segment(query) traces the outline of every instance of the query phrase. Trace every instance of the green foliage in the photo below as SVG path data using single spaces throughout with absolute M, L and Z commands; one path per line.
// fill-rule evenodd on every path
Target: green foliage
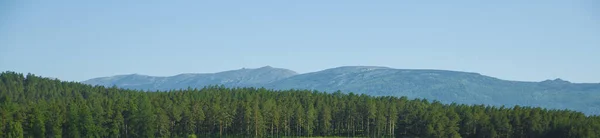
M 196 138 L 198 137 L 194 134 L 190 134 L 190 136 L 189 134 L 187 138 Z
M 340 92 L 330 93 L 302 90 L 269 90 L 262 88 L 226 88 L 222 86 L 212 86 L 199 89 L 187 89 L 151 92 L 85 85 L 80 83 L 52 80 L 30 75 L 25 76 L 11 72 L 0 73 L 0 137 L 10 138 L 15 137 L 320 137 L 336 136 L 349 137 L 465 137 L 471 138 L 480 137 L 507 137 L 526 138 L 537 137 L 600 137 L 600 116 L 587 116 L 579 112 L 515 106 L 511 108 L 476 105 L 443 104 L 440 102 L 421 99 L 410 100 L 405 97 L 376 97 L 351 93 L 345 94 Z
M 23 128 L 21 123 L 17 122 L 7 122 L 9 123 L 5 125 L 8 125 L 6 132 L 7 132 L 6 135 L 7 138 L 22 138 L 24 137 L 24 133 Z

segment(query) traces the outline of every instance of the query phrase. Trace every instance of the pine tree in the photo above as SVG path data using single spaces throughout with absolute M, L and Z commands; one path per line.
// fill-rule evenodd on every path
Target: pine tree
M 96 124 L 93 119 L 92 114 L 87 105 L 81 105 L 79 113 L 80 120 L 80 124 L 79 125 L 82 133 L 80 134 L 85 137 L 99 137 L 98 129 L 96 126 Z
M 331 122 L 332 120 L 332 116 L 330 107 L 327 105 L 323 105 L 321 106 L 321 110 L 319 113 L 319 131 L 321 136 L 329 136 L 330 134 L 330 129 L 332 126 Z
M 22 138 L 24 137 L 24 133 L 23 128 L 21 123 L 17 122 L 11 122 L 13 121 L 7 123 L 8 127 L 7 125 L 6 138 Z
M 252 126 L 254 131 L 254 135 L 255 137 L 259 137 L 263 136 L 264 125 L 263 124 L 263 117 L 261 113 L 261 108 L 260 110 L 259 105 L 258 98 L 254 98 L 256 99 L 252 102 L 253 105 L 251 110 L 252 114 Z
M 314 107 L 314 105 L 310 102 L 308 102 L 307 105 L 306 117 L 305 125 L 304 129 L 306 130 L 306 136 L 312 136 L 313 134 L 313 130 L 315 126 L 315 122 L 317 118 L 317 111 Z
M 204 110 L 201 104 L 197 102 L 195 102 L 192 107 L 192 120 L 194 120 L 195 121 L 191 123 L 194 123 L 195 128 L 194 133 L 200 133 L 202 127 L 202 123 L 203 123 L 206 117 L 204 113 Z
M 152 106 L 148 97 L 144 95 L 138 98 L 138 107 L 134 112 L 133 117 L 134 127 L 137 133 L 136 134 L 137 137 L 144 137 L 149 138 L 154 137 L 156 130 L 155 115 L 154 117 Z
M 269 136 L 274 136 L 275 131 L 278 121 L 276 121 L 276 116 L 275 116 L 277 113 L 276 109 L 276 105 L 275 100 L 271 99 L 269 99 L 265 101 L 262 103 L 263 107 L 261 111 L 263 113 L 261 113 L 264 117 L 265 121 L 264 121 L 268 128 L 267 129 L 269 133 Z M 278 120 L 278 117 L 277 118 Z
M 81 121 L 80 120 L 81 116 L 79 114 L 79 109 L 77 105 L 71 104 L 68 108 L 67 127 L 67 132 L 66 130 L 67 137 L 76 138 L 82 137 L 80 129 L 82 127 L 80 124 Z
M 165 112 L 160 108 L 155 111 L 157 116 L 157 121 L 156 119 L 157 127 L 157 131 L 155 135 L 158 137 L 169 137 L 171 136 L 171 132 L 170 130 L 171 126 L 171 122 L 166 112 Z

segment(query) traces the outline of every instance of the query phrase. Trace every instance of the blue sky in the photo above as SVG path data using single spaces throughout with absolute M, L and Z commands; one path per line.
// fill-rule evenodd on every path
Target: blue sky
M 522 0 L 482 1 L 478 0 L 362 1 L 357 0 L 245 1 L 136 1 L 110 0 L 93 1 L 71 0 L 16 0 L 0 2 L 0 71 L 13 71 L 69 80 L 80 81 L 95 77 L 134 73 L 163 76 L 185 73 L 214 72 L 244 68 L 254 68 L 268 65 L 304 73 L 340 66 L 359 65 L 382 66 L 411 69 L 441 69 L 474 72 L 509 80 L 537 81 L 560 78 L 574 82 L 600 82 L 600 2 L 593 0 Z

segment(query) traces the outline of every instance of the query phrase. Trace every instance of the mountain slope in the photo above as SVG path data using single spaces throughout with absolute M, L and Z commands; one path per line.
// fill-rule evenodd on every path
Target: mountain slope
M 423 98 L 433 100 L 438 100 L 445 103 L 482 104 L 513 106 L 518 105 L 537 106 L 541 107 L 563 109 L 567 108 L 593 114 L 600 114 L 600 84 L 584 84 L 572 83 L 559 79 L 540 82 L 530 82 L 508 81 L 482 75 L 475 73 L 435 70 L 418 70 L 396 69 L 381 67 L 351 66 L 346 66 L 293 76 L 267 85 L 266 87 L 278 89 L 313 89 L 330 92 L 340 90 L 346 92 L 353 92 L 359 94 L 366 94 L 376 96 L 406 96 L 410 98 Z
M 339 90 L 347 92 L 377 96 L 406 96 L 410 98 L 423 98 L 431 100 L 438 100 L 445 103 L 480 104 L 514 106 L 514 105 L 531 106 L 560 109 L 568 109 L 580 111 L 590 114 L 600 114 L 600 84 L 584 83 L 571 83 L 560 79 L 535 82 L 507 81 L 475 73 L 439 70 L 403 69 L 396 69 L 384 67 L 364 66 L 345 66 L 311 73 L 299 74 L 289 70 L 266 67 L 255 69 L 237 70 L 211 74 L 185 74 L 169 77 L 154 77 L 139 75 L 131 75 L 92 79 L 84 82 L 88 84 L 96 84 L 108 86 L 115 85 L 125 88 L 160 90 L 175 89 L 191 87 L 202 87 L 208 85 L 243 86 L 264 87 L 274 89 L 311 89 L 330 92 Z
M 115 85 L 123 88 L 151 90 L 163 90 L 178 89 L 190 87 L 201 87 L 209 85 L 223 85 L 231 87 L 242 87 L 259 86 L 298 74 L 295 72 L 290 70 L 270 67 L 269 65 L 261 68 L 251 69 L 243 69 L 227 71 L 216 73 L 193 74 L 195 73 L 181 74 L 168 77 L 158 77 L 135 74 L 125 75 L 120 75 L 109 77 L 96 78 L 84 81 L 81 83 L 96 85 L 111 86 Z

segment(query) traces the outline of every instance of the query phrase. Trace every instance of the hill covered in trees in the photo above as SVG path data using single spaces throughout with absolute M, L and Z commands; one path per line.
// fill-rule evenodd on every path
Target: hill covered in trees
M 336 92 L 331 93 L 303 90 L 270 90 L 263 88 L 228 88 L 221 86 L 210 86 L 199 89 L 192 88 L 179 90 L 145 92 L 147 91 L 121 89 L 116 87 L 93 86 L 75 82 L 66 82 L 44 78 L 29 74 L 25 75 L 12 72 L 5 72 L 0 75 L 0 137 L 183 137 L 193 134 L 203 137 L 235 137 L 327 136 L 414 137 L 528 137 L 600 137 L 600 116 L 587 116 L 579 112 L 564 110 L 551 110 L 529 107 L 497 107 L 478 105 L 471 106 L 456 104 L 443 104 L 437 101 L 388 96 L 376 97 L 360 94 Z
M 340 90 L 344 93 L 353 92 L 357 94 L 366 94 L 372 96 L 391 96 L 437 100 L 443 103 L 478 104 L 501 106 L 513 106 L 517 105 L 542 107 L 556 109 L 567 109 L 579 111 L 592 115 L 600 115 L 600 83 L 573 83 L 559 79 L 537 82 L 507 81 L 475 73 L 439 70 L 403 69 L 396 69 L 384 67 L 362 66 L 346 66 L 309 73 L 299 74 L 289 70 L 269 67 L 264 67 L 256 69 L 245 69 L 222 72 L 209 75 L 179 75 L 168 77 L 153 77 L 134 74 L 93 79 L 82 82 L 88 84 L 110 87 L 115 85 L 121 88 L 126 88 L 144 90 L 163 90 L 193 88 L 200 88 L 211 85 L 223 85 L 227 87 L 262 87 L 279 90 L 298 89 L 305 89 L 332 92 Z M 222 74 L 228 74 L 224 78 Z

